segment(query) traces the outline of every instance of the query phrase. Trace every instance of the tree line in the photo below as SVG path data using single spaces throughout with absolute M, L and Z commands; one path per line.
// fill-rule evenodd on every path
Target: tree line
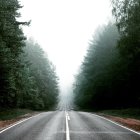
M 87 53 L 81 66 L 79 72 L 76 76 L 74 86 L 75 102 L 77 106 L 82 109 L 104 109 L 135 108 L 140 108 L 140 90 L 139 86 L 140 80 L 140 17 L 140 0 L 112 0 L 112 13 L 116 20 L 115 24 L 111 22 L 104 26 L 97 29 L 89 46 Z
M 56 104 L 57 100 L 57 96 L 59 91 L 58 84 L 58 79 L 56 74 L 54 65 L 50 62 L 45 52 L 41 49 L 40 45 L 36 43 L 31 39 L 27 40 L 23 33 L 21 26 L 25 26 L 31 24 L 28 22 L 21 22 L 17 20 L 21 16 L 18 10 L 22 7 L 18 1 L 19 0 L 0 0 L 0 108 L 18 108 L 41 109 L 48 109 L 52 107 Z

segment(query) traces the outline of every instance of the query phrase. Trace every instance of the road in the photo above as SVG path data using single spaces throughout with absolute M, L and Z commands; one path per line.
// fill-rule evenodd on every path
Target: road
M 90 113 L 73 111 L 53 111 L 51 112 L 45 112 L 31 118 L 12 127 L 6 130 L 0 132 L 0 140 L 140 140 L 140 134 L 137 134 L 131 131 L 111 122 L 105 119 Z

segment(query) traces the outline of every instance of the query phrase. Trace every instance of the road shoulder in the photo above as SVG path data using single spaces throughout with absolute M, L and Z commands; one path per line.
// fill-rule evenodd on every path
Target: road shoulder
M 126 118 L 120 117 L 109 115 L 102 113 L 95 113 L 98 115 L 106 118 L 113 121 L 118 123 L 129 128 L 134 130 L 138 132 L 140 132 L 140 120 L 135 119 L 131 118 Z
M 31 112 L 33 113 L 28 113 L 17 117 L 13 119 L 5 120 L 0 120 L 0 131 L 1 131 L 13 125 L 18 122 L 31 117 L 41 113 L 42 112 Z

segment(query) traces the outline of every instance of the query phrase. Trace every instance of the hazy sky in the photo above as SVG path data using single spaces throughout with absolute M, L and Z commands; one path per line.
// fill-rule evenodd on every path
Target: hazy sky
M 20 11 L 22 15 L 22 20 L 32 20 L 30 27 L 24 27 L 24 33 L 29 37 L 33 37 L 41 46 L 47 53 L 49 58 L 53 63 L 56 67 L 57 73 L 60 79 L 60 84 L 62 92 L 67 92 L 67 88 L 69 88 L 73 81 L 73 75 L 77 73 L 79 67 L 86 53 L 86 50 L 94 32 L 97 27 L 107 22 L 110 17 L 111 13 L 110 0 L 20 0 L 22 5 L 25 5 Z

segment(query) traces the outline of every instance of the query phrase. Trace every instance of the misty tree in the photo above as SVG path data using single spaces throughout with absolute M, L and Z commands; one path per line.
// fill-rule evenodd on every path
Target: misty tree
M 138 0 L 116 0 L 112 0 L 113 10 L 112 9 L 113 14 L 116 19 L 116 22 L 120 35 L 121 36 L 119 41 L 118 44 L 119 51 L 121 55 L 121 61 L 123 61 L 124 67 L 124 69 L 128 69 L 125 72 L 125 76 L 123 79 L 125 85 L 126 86 L 122 87 L 123 92 L 127 93 L 126 99 L 127 98 L 131 98 L 128 104 L 133 107 L 139 107 L 140 105 L 139 85 L 140 79 L 140 54 L 140 9 L 140 1 Z
M 18 12 L 18 11 L 21 7 L 17 0 L 0 0 L 0 66 L 0 74 L 1 72 L 0 81 L 0 106 L 3 107 L 8 107 L 17 106 L 17 102 L 18 94 L 20 94 L 20 90 L 18 85 L 20 84 L 19 80 L 20 70 L 22 66 L 20 65 L 19 56 L 19 55 L 22 51 L 23 45 L 24 47 L 24 42 L 25 38 L 20 27 L 20 25 L 27 25 L 27 22 L 21 22 L 17 21 L 17 18 L 21 16 L 20 15 Z
M 0 74 L 1 72 L 0 81 L 0 108 L 19 108 L 42 109 L 48 109 L 54 105 L 57 101 L 57 95 L 59 91 L 58 88 L 58 80 L 56 75 L 55 68 L 38 44 L 30 41 L 25 42 L 26 39 L 21 29 L 21 25 L 29 25 L 29 22 L 22 22 L 17 20 L 20 16 L 19 9 L 23 7 L 19 4 L 18 0 L 0 0 Z
M 35 100 L 38 99 L 36 106 L 38 103 L 39 107 L 37 108 L 47 109 L 51 107 L 56 104 L 57 100 L 58 92 L 59 92 L 58 85 L 58 78 L 57 78 L 54 65 L 51 63 L 47 57 L 44 52 L 38 44 L 33 42 L 34 41 L 31 40 L 27 41 L 26 46 L 24 49 L 25 55 L 24 62 L 25 60 L 28 70 L 29 68 L 30 73 L 30 77 L 33 81 L 33 88 L 31 88 L 32 92 L 27 91 L 29 92 L 30 95 L 33 91 L 33 96 L 35 96 Z M 29 99 L 29 101 L 33 101 L 31 100 Z M 32 83 L 31 81 L 30 83 Z M 27 97 L 28 99 L 28 96 Z
M 140 44 L 139 38 L 140 36 L 140 9 L 140 1 L 138 0 L 113 0 L 112 2 L 113 8 L 112 12 L 116 19 L 116 23 L 119 30 L 120 35 L 121 33 L 121 38 L 118 45 L 119 45 L 120 50 L 122 54 L 127 56 L 131 59 L 134 56 L 138 54 L 139 56 L 140 48 L 139 50 Z
M 140 44 L 140 1 L 138 0 L 112 0 L 113 9 L 112 12 L 116 20 L 117 30 L 115 25 L 107 25 L 104 30 L 100 29 L 100 34 L 94 34 L 98 37 L 94 37 L 90 45 L 89 49 L 82 65 L 80 73 L 77 75 L 74 89 L 75 93 L 75 102 L 82 108 L 106 109 L 115 108 L 129 108 L 140 107 L 140 97 L 139 93 L 140 91 L 139 87 L 140 79 L 140 48 L 139 50 Z
M 82 62 L 80 73 L 76 76 L 76 80 L 74 88 L 75 96 L 75 102 L 79 107 L 84 108 L 101 108 L 111 106 L 112 99 L 111 101 L 112 96 L 111 88 L 114 76 L 112 70 L 119 56 L 118 49 L 116 48 L 117 40 L 119 39 L 119 35 L 117 29 L 115 25 L 111 23 L 110 23 L 104 27 L 98 29 L 95 34 L 92 41 L 91 42 L 83 63 Z

